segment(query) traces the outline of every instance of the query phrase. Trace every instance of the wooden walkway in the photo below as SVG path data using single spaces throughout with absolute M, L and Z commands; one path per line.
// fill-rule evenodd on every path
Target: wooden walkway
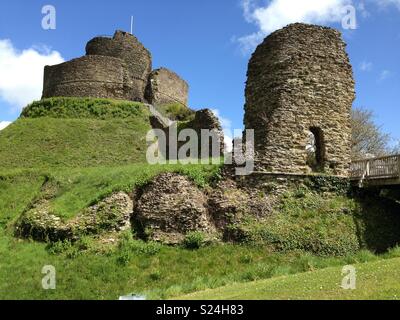
M 361 187 L 375 186 L 379 186 L 400 185 L 400 155 L 394 155 L 383 157 L 375 158 L 353 161 L 351 165 L 351 170 L 350 177 L 353 182 L 358 184 Z

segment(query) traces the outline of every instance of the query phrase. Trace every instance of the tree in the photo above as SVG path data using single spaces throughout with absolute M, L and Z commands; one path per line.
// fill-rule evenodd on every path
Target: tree
M 359 108 L 354 108 L 351 115 L 352 135 L 352 156 L 353 160 L 362 158 L 383 156 L 392 153 L 389 147 L 389 143 L 391 139 L 390 135 L 383 132 L 381 127 L 374 122 L 374 113 L 370 110 Z
M 400 153 L 400 141 L 397 141 L 394 145 L 394 146 L 391 151 L 391 154 L 395 155 L 399 155 Z

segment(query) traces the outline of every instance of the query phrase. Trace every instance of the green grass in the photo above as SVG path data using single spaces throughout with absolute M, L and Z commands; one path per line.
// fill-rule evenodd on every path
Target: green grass
M 356 290 L 344 290 L 341 286 L 343 278 L 342 271 L 343 267 L 332 267 L 321 270 L 291 275 L 287 275 L 270 279 L 226 286 L 212 290 L 208 290 L 180 297 L 177 299 L 206 300 L 217 300 L 221 299 L 232 300 L 240 299 L 251 300 L 371 300 L 396 300 L 400 299 L 400 282 L 396 280 L 400 277 L 400 258 L 394 258 L 353 265 L 356 269 Z
M 53 109 L 47 106 L 46 101 L 30 106 L 24 111 L 25 115 L 8 127 L 0 132 L 0 161 L 2 169 L 7 168 L 90 167 L 97 166 L 120 165 L 134 163 L 145 162 L 147 149 L 146 134 L 151 129 L 147 107 L 136 104 L 129 104 L 125 102 L 101 105 L 99 109 L 94 108 L 89 112 L 79 112 L 83 107 L 74 109 L 74 102 L 81 101 L 83 105 L 86 100 L 73 99 L 70 106 L 61 103 L 68 103 L 68 99 L 60 99 Z M 60 109 L 62 104 L 64 112 L 60 111 L 58 117 L 56 111 Z
M 45 180 L 57 186 L 55 196 L 51 203 L 53 212 L 65 219 L 71 218 L 84 208 L 114 191 L 121 190 L 130 191 L 146 182 L 159 172 L 172 171 L 187 174 L 199 187 L 206 187 L 213 179 L 218 178 L 219 166 L 182 166 L 178 165 L 156 166 L 137 164 L 117 167 L 34 170 L 7 170 L 0 174 L 0 299 L 115 299 L 119 296 L 134 293 L 143 294 L 153 299 L 165 299 L 213 288 L 264 279 L 273 279 L 285 276 L 332 267 L 340 267 L 347 264 L 376 261 L 383 258 L 400 256 L 398 250 L 387 256 L 377 256 L 367 251 L 345 252 L 339 257 L 315 255 L 297 250 L 302 246 L 283 249 L 273 248 L 264 242 L 259 243 L 214 245 L 188 250 L 183 247 L 170 247 L 133 240 L 130 232 L 124 235 L 117 246 L 103 244 L 92 238 L 84 237 L 76 243 L 56 243 L 52 245 L 13 238 L 13 223 L 34 199 L 41 196 L 41 186 Z M 335 229 L 334 234 L 344 237 L 349 235 L 339 234 L 348 218 L 354 219 L 353 213 L 360 209 L 359 215 L 365 213 L 364 205 L 340 196 L 319 196 L 313 193 L 299 194 L 295 191 L 285 197 L 280 208 L 282 216 L 275 215 L 271 217 L 269 229 L 279 235 L 283 241 L 293 241 L 291 234 L 297 234 L 305 228 L 313 237 L 329 227 Z M 43 265 L 55 265 L 57 272 L 57 288 L 54 292 L 41 289 L 42 269 Z M 303 298 L 302 287 L 297 282 L 288 284 L 294 297 Z M 370 230 L 372 221 L 358 223 L 353 232 Z M 195 236 L 191 243 L 200 243 Z M 379 211 L 379 215 L 386 215 L 385 211 Z M 308 237 L 304 237 L 304 243 L 308 243 Z M 328 277 L 327 286 L 332 285 Z M 389 220 L 382 225 L 386 228 Z M 348 208 L 355 210 L 349 213 Z
M 347 196 L 330 193 L 323 194 L 304 188 L 299 188 L 286 193 L 282 198 L 274 213 L 260 221 L 248 216 L 241 222 L 231 226 L 231 232 L 237 235 L 238 240 L 255 244 L 269 246 L 275 251 L 284 251 L 301 250 L 324 256 L 343 256 L 355 253 L 362 249 L 366 249 L 381 253 L 399 244 L 400 236 L 400 220 L 398 215 L 399 203 L 374 196 L 361 197 L 357 196 Z
M 379 260 L 386 257 L 377 256 L 367 251 L 349 252 L 337 257 L 327 255 L 319 256 L 296 250 L 301 247 L 292 247 L 280 252 L 265 243 L 212 245 L 195 250 L 188 250 L 182 247 L 170 247 L 133 240 L 130 232 L 124 235 L 117 246 L 103 244 L 92 238 L 84 237 L 73 245 L 67 242 L 51 245 L 13 238 L 13 223 L 34 199 L 41 196 L 41 187 L 45 179 L 57 186 L 57 191 L 51 203 L 54 212 L 66 219 L 73 217 L 82 209 L 117 190 L 130 191 L 144 183 L 160 172 L 175 171 L 188 175 L 198 186 L 205 187 L 218 176 L 218 166 L 181 166 L 177 165 L 155 166 L 137 164 L 117 167 L 34 170 L 13 170 L 0 173 L 0 299 L 116 299 L 119 295 L 142 293 L 153 299 L 171 298 L 202 290 L 263 279 L 271 279 L 326 268 Z M 335 228 L 335 235 L 344 230 L 340 220 L 355 217 L 346 210 L 350 208 L 366 213 L 355 201 L 336 196 L 319 196 L 307 193 L 300 195 L 296 192 L 286 197 L 281 206 L 282 217 L 276 216 L 271 217 L 273 225 L 269 228 L 286 241 L 292 241 L 291 233 L 297 234 L 309 225 L 316 229 L 308 229 L 313 236 L 328 227 Z M 41 289 L 41 268 L 45 265 L 55 265 L 57 272 L 57 288 L 54 292 Z M 299 292 L 298 298 L 303 297 L 298 283 L 288 284 L 294 294 Z M 358 230 L 370 230 L 370 221 L 362 226 Z M 387 257 L 400 256 L 398 250 Z
M 250 230 L 250 237 L 255 241 L 259 241 L 270 244 L 277 250 L 283 251 L 298 250 L 303 250 L 326 256 L 333 255 L 344 255 L 357 252 L 360 248 L 359 241 L 357 235 L 357 229 L 352 215 L 344 214 L 345 210 L 352 212 L 355 206 L 354 201 L 346 197 L 334 195 L 328 195 L 324 197 L 319 194 L 307 191 L 303 193 L 299 194 L 299 190 L 286 195 L 281 204 L 276 210 L 278 212 L 267 218 L 262 224 L 258 223 Z
M 396 270 L 399 260 L 381 260 L 400 256 L 398 248 L 386 256 L 378 256 L 361 248 L 382 252 L 398 243 L 400 232 L 400 220 L 397 215 L 398 204 L 371 196 L 361 197 L 348 197 L 335 194 L 319 194 L 310 190 L 294 190 L 285 196 L 276 212 L 260 223 L 250 219 L 233 228 L 243 237 L 243 244 L 210 244 L 198 233 L 188 234 L 182 247 L 171 247 L 135 240 L 132 230 L 119 234 L 102 234 L 100 238 L 83 236 L 73 244 L 69 242 L 41 243 L 14 237 L 15 223 L 23 212 L 50 190 L 51 196 L 49 203 L 51 212 L 65 220 L 71 219 L 88 207 L 116 191 L 132 192 L 162 172 L 177 172 L 186 175 L 207 192 L 211 182 L 219 177 L 219 165 L 163 165 L 151 166 L 145 163 L 146 144 L 145 137 L 150 127 L 148 110 L 142 104 L 101 99 L 54 98 L 30 104 L 16 122 L 0 132 L 0 299 L 116 299 L 121 295 L 133 293 L 144 294 L 153 299 L 171 298 L 195 292 L 229 285 L 248 288 L 248 297 L 269 297 L 253 290 L 251 281 L 270 281 L 282 295 L 277 297 L 287 298 L 288 288 L 299 297 L 318 297 L 312 289 L 326 277 L 327 298 L 336 297 L 337 272 L 343 265 L 370 262 L 360 266 L 360 275 L 368 280 L 386 273 L 388 264 Z M 52 292 L 41 289 L 42 269 L 45 265 L 55 265 L 57 273 L 57 289 Z M 379 297 L 389 298 L 398 289 L 390 286 L 384 275 L 381 296 L 372 286 L 368 287 Z M 194 115 L 179 107 L 170 106 L 166 111 L 180 120 L 187 120 Z M 299 279 L 310 276 L 306 290 Z M 110 244 L 102 242 L 107 235 L 116 241 Z M 375 275 L 369 265 L 379 268 Z M 221 294 L 212 297 L 225 297 L 221 287 Z M 45 183 L 52 188 L 42 188 Z
M 185 174 L 196 184 L 200 187 L 205 187 L 212 180 L 218 178 L 219 170 L 219 165 L 160 165 L 134 164 L 120 167 L 102 167 L 88 168 L 54 169 L 43 171 L 37 170 L 9 173 L 0 173 L 0 223 L 13 222 L 14 218 L 19 216 L 33 197 L 37 198 L 41 196 L 40 188 L 45 180 L 52 184 L 54 193 L 50 202 L 52 213 L 66 220 L 75 216 L 87 207 L 100 201 L 114 192 L 124 191 L 129 193 L 142 186 L 158 174 L 165 172 L 175 172 Z
M 41 187 L 44 181 L 44 177 L 34 172 L 26 172 L 24 173 L 20 172 L 18 173 L 14 173 L 10 175 L 4 175 L 0 176 L 0 227 L 6 227 L 9 222 L 15 220 L 30 203 L 33 199 L 39 195 Z
M 117 246 L 103 244 L 92 238 L 83 237 L 76 243 L 56 243 L 52 245 L 14 238 L 12 224 L 34 198 L 41 197 L 41 187 L 46 178 L 57 186 L 56 196 L 52 202 L 53 210 L 66 219 L 71 217 L 89 204 L 103 197 L 114 190 L 129 190 L 149 180 L 152 176 L 164 171 L 175 171 L 187 174 L 198 186 L 205 187 L 213 179 L 218 178 L 218 166 L 148 166 L 139 164 L 119 167 L 109 167 L 78 169 L 52 169 L 46 172 L 39 170 L 14 170 L 0 174 L 0 299 L 115 299 L 119 296 L 134 293 L 142 293 L 153 299 L 171 298 L 189 293 L 236 283 L 242 283 L 262 279 L 266 279 L 329 267 L 368 261 L 374 261 L 381 258 L 365 251 L 340 257 L 320 257 L 300 251 L 274 252 L 264 245 L 235 245 L 231 244 L 206 246 L 196 250 L 188 250 L 182 247 L 170 247 L 133 240 L 131 232 L 125 233 Z M 42 270 L 43 265 L 54 265 L 57 271 L 57 288 L 54 292 L 41 289 Z
M 265 279 L 323 268 L 379 259 L 375 256 L 367 253 L 341 258 L 322 258 L 299 252 L 285 253 L 272 253 L 261 247 L 233 245 L 217 245 L 205 247 L 198 250 L 187 250 L 180 247 L 170 247 L 133 240 L 127 236 L 123 238 L 118 246 L 99 245 L 87 239 L 83 239 L 74 245 L 66 244 L 49 246 L 45 244 L 18 240 L 7 235 L 4 230 L 0 229 L 0 299 L 116 299 L 120 296 L 133 293 L 143 294 L 152 299 L 161 299 L 170 298 L 210 288 L 215 288 L 239 282 L 244 283 L 260 279 Z M 53 265 L 57 272 L 57 290 L 46 291 L 41 288 L 42 270 L 43 265 Z

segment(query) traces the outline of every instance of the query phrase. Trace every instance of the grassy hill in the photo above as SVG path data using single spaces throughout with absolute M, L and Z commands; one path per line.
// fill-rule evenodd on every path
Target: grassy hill
M 11 125 L 0 132 L 0 159 L 1 169 L 14 168 L 85 167 L 116 165 L 122 165 L 132 163 L 145 162 L 145 158 L 147 146 L 145 140 L 147 132 L 151 129 L 148 108 L 138 103 L 122 102 L 100 99 L 52 98 L 36 102 L 25 108 L 20 118 Z
M 342 265 L 381 261 L 382 265 L 372 265 L 387 271 L 386 264 L 399 264 L 399 260 L 380 260 L 400 256 L 400 250 L 394 250 L 388 255 L 376 255 L 366 250 L 383 252 L 399 243 L 400 221 L 397 216 L 398 202 L 377 200 L 376 195 L 353 196 L 325 193 L 309 189 L 292 190 L 283 195 L 275 212 L 260 222 L 248 217 L 233 227 L 243 239 L 240 244 L 214 244 L 195 250 L 187 250 L 184 246 L 170 247 L 138 240 L 133 230 L 111 235 L 107 234 L 91 237 L 86 234 L 75 242 L 65 241 L 42 243 L 15 237 L 15 223 L 36 202 L 45 197 L 51 214 L 64 221 L 72 219 L 85 209 L 117 191 L 132 192 L 161 172 L 178 172 L 187 176 L 206 192 L 211 192 L 210 183 L 219 177 L 219 166 L 213 165 L 148 165 L 145 160 L 147 146 L 145 138 L 150 126 L 148 108 L 139 103 L 97 99 L 56 98 L 35 102 L 25 108 L 19 119 L 0 133 L 0 299 L 115 299 L 128 293 L 144 293 L 150 298 L 171 298 L 202 290 L 231 285 L 246 294 L 243 298 L 288 298 L 287 287 L 298 297 L 318 297 L 313 290 L 319 281 L 327 280 L 327 298 L 337 298 L 334 292 L 338 271 Z M 41 290 L 42 266 L 51 264 L 57 268 L 57 291 Z M 252 281 L 264 279 L 279 291 L 272 292 L 254 290 Z M 170 106 L 165 111 L 181 120 L 193 115 L 178 107 Z M 214 292 L 199 292 L 211 298 L 230 297 L 229 286 Z M 317 278 L 304 289 L 302 280 L 309 274 L 291 275 L 310 271 Z M 388 287 L 379 297 L 391 299 L 392 288 Z M 373 277 L 373 269 L 364 264 L 360 270 Z M 51 198 L 44 186 L 51 186 Z M 320 273 L 315 270 L 330 268 Z
M 396 280 L 400 277 L 400 257 L 395 259 L 383 260 L 365 263 L 355 265 L 357 277 L 356 286 L 356 290 L 344 290 L 341 286 L 343 277 L 342 272 L 342 267 L 333 267 L 322 270 L 314 271 L 292 275 L 283 276 L 270 279 L 246 283 L 235 284 L 211 290 L 203 291 L 181 297 L 177 299 L 200 300 L 236 300 L 291 300 L 295 299 L 304 300 L 361 300 L 376 299 L 380 300 L 385 299 L 396 300 L 400 299 L 400 282 Z

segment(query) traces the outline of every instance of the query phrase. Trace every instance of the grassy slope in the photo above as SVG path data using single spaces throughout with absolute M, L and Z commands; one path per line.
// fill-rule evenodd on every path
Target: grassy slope
M 218 174 L 219 167 L 211 165 L 190 165 L 186 166 L 178 165 L 158 165 L 152 166 L 145 164 L 134 164 L 125 166 L 59 169 L 14 171 L 6 173 L 0 173 L 0 219 L 4 224 L 13 222 L 32 199 L 40 196 L 40 190 L 44 181 L 51 181 L 57 188 L 56 195 L 51 202 L 53 214 L 66 219 L 73 217 L 85 208 L 95 203 L 116 191 L 132 192 L 134 188 L 144 184 L 157 174 L 164 172 L 177 172 L 185 174 L 201 187 L 203 187 Z
M 132 293 L 144 293 L 151 298 L 170 298 L 210 288 L 216 288 L 234 283 L 242 283 L 246 287 L 246 282 L 277 277 L 336 266 L 332 280 L 326 273 L 316 278 L 315 283 L 324 283 L 328 289 L 337 281 L 337 272 L 340 266 L 375 260 L 383 258 L 364 251 L 343 257 L 317 257 L 309 253 L 295 252 L 276 253 L 269 251 L 263 246 L 239 245 L 220 245 L 208 247 L 193 251 L 141 242 L 130 239 L 122 239 L 117 247 L 98 244 L 89 238 L 84 238 L 73 246 L 67 243 L 58 243 L 52 246 L 40 243 L 15 239 L 12 235 L 12 222 L 33 199 L 40 194 L 40 186 L 44 180 L 40 172 L 18 171 L 3 176 L 0 180 L 0 271 L 0 299 L 116 299 L 120 295 Z M 185 170 L 200 185 L 213 175 L 213 169 L 207 170 L 199 167 L 181 168 L 175 166 L 163 167 L 153 167 L 154 171 L 142 172 L 145 168 L 139 165 L 105 169 L 99 168 L 77 169 L 53 173 L 52 178 L 59 182 L 60 194 L 53 204 L 62 213 L 71 214 L 91 199 L 117 186 L 124 188 L 124 182 L 132 182 L 140 176 L 146 179 L 146 175 L 155 174 L 157 170 Z M 57 271 L 57 288 L 54 292 L 41 289 L 42 267 L 51 264 L 55 266 Z M 286 283 L 294 298 L 301 298 L 310 292 L 303 292 L 302 282 L 295 281 Z M 382 298 L 385 298 L 385 288 L 378 284 L 376 291 L 382 289 Z M 400 251 L 396 250 L 389 257 L 400 256 Z M 220 294 L 209 298 L 223 298 Z M 287 298 L 283 293 L 279 298 Z M 265 298 L 260 295 L 253 298 Z
M 86 238 L 74 245 L 64 243 L 49 247 L 45 244 L 13 238 L 13 223 L 27 206 L 41 194 L 41 187 L 46 178 L 53 180 L 58 187 L 56 196 L 51 203 L 53 212 L 61 217 L 68 219 L 89 205 L 116 190 L 130 191 L 158 173 L 165 171 L 178 171 L 187 174 L 198 184 L 204 186 L 217 172 L 217 166 L 149 166 L 143 162 L 146 148 L 144 137 L 150 128 L 147 109 L 139 104 L 104 100 L 60 98 L 47 100 L 33 104 L 25 109 L 20 119 L 0 133 L 0 299 L 53 299 L 115 299 L 122 294 L 147 292 L 151 298 L 167 298 L 209 288 L 214 288 L 236 282 L 244 282 L 358 262 L 378 259 L 371 254 L 363 252 L 336 258 L 330 257 L 318 257 L 302 253 L 274 253 L 265 250 L 265 246 L 246 246 L 230 245 L 214 246 L 194 251 L 148 244 L 132 240 L 122 242 L 117 248 L 97 244 Z M 311 236 L 328 235 L 327 239 L 334 240 L 342 226 L 336 223 L 351 219 L 343 216 L 342 206 L 352 205 L 341 199 L 336 202 L 300 198 L 296 200 L 289 198 L 284 208 L 291 219 L 271 218 L 274 224 L 256 234 L 266 241 L 272 239 L 280 244 L 288 244 L 290 249 L 303 248 L 302 232 L 308 228 L 314 229 L 328 221 L 330 226 L 338 226 L 333 230 L 318 230 Z M 57 290 L 49 292 L 41 289 L 41 268 L 47 264 L 55 265 L 57 272 Z M 371 236 L 363 240 L 368 244 L 376 242 L 374 220 L 370 224 L 356 227 Z M 376 211 L 380 223 L 385 212 Z M 388 234 L 387 228 L 381 228 L 382 234 L 376 235 Z M 299 228 L 298 218 L 304 222 Z M 394 227 L 393 234 L 399 234 Z M 390 218 L 386 224 L 392 224 Z
M 378 258 L 370 254 L 364 253 L 343 258 L 324 258 L 302 253 L 288 253 L 284 254 L 267 252 L 263 247 L 228 245 L 213 246 L 191 251 L 176 247 L 170 247 L 144 243 L 132 240 L 124 240 L 118 247 L 98 246 L 85 239 L 73 246 L 64 245 L 63 249 L 46 248 L 46 244 L 19 240 L 8 236 L 0 229 L 0 299 L 116 299 L 120 296 L 133 293 L 144 294 L 153 299 L 171 298 L 209 288 L 216 288 L 238 282 L 245 282 L 308 271 L 333 266 L 338 266 Z M 42 269 L 46 264 L 55 266 L 57 273 L 57 290 L 46 291 L 41 288 Z M 295 282 L 291 288 L 294 293 L 300 287 Z
M 284 276 L 265 280 L 227 286 L 212 290 L 204 291 L 181 297 L 181 299 L 191 299 L 195 300 L 210 299 L 226 299 L 265 300 L 272 300 L 276 299 L 283 300 L 303 299 L 320 300 L 350 300 L 383 299 L 400 299 L 400 282 L 396 280 L 400 277 L 400 257 L 395 259 L 383 260 L 355 265 L 357 274 L 356 290 L 345 290 L 341 288 L 342 278 L 343 280 L 342 267 L 333 267 L 322 270 L 293 275 Z
M 90 106 L 91 100 L 81 99 L 67 99 L 51 99 L 46 102 L 36 103 L 26 108 L 21 118 L 5 129 L 0 132 L 0 159 L 1 169 L 12 168 L 85 167 L 93 166 L 118 165 L 132 163 L 145 162 L 146 148 L 146 133 L 150 130 L 149 115 L 147 108 L 139 104 L 99 100 L 99 104 L 93 104 L 89 112 L 83 108 Z

